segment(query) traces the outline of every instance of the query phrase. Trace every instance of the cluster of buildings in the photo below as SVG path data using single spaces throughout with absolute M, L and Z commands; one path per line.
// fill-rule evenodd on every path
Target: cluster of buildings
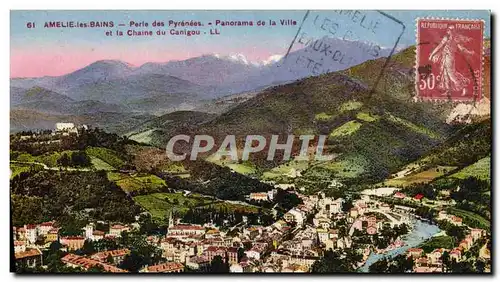
M 166 236 L 159 238 L 151 237 L 150 242 L 163 250 L 163 258 L 170 262 L 180 263 L 187 266 L 191 269 L 203 271 L 208 269 L 212 262 L 217 257 L 222 258 L 222 261 L 228 264 L 232 272 L 251 272 L 259 270 L 255 268 L 264 257 L 290 234 L 292 227 L 282 220 L 266 227 L 262 226 L 252 226 L 235 229 L 224 232 L 209 224 L 203 226 L 192 224 L 183 224 L 179 223 L 170 225 Z
M 78 255 L 70 253 L 61 258 L 61 260 L 66 266 L 71 267 L 83 269 L 87 271 L 95 267 L 102 267 L 103 270 L 107 272 L 118 273 L 128 272 L 127 271 L 119 268 L 112 264 L 83 256 Z
M 94 241 L 106 238 L 115 238 L 121 236 L 122 232 L 130 230 L 130 227 L 117 224 L 110 227 L 108 232 L 100 231 L 94 229 L 95 225 L 92 223 L 88 224 L 82 231 L 82 235 L 72 236 L 60 236 L 59 229 L 54 221 L 37 224 L 28 224 L 21 227 L 13 227 L 14 249 L 15 258 L 18 263 L 22 263 L 30 267 L 42 266 L 42 254 L 41 250 L 48 248 L 52 242 L 60 241 L 64 251 L 74 251 L 82 248 L 86 240 Z
M 249 200 L 256 201 L 266 201 L 273 202 L 277 193 L 277 191 L 276 189 L 272 189 L 272 190 L 265 192 L 257 192 L 251 193 L 245 197 Z
M 439 211 L 437 218 L 438 220 L 442 220 L 447 221 L 453 224 L 458 226 L 462 226 L 463 219 L 460 217 L 453 215 L 448 214 L 446 211 L 442 210 L 443 211 Z
M 372 235 L 376 234 L 378 230 L 381 226 L 382 225 L 382 221 L 377 221 L 377 220 L 376 216 L 361 216 L 355 220 L 352 226 L 352 230 L 357 230 L 363 232 L 363 231 L 370 235 Z
M 57 122 L 55 126 L 55 131 L 53 132 L 54 134 L 59 133 L 63 135 L 64 136 L 66 136 L 70 134 L 78 134 L 78 129 L 88 130 L 86 129 L 88 129 L 87 125 L 83 125 L 77 126 L 73 123 L 67 122 Z
M 40 249 L 49 245 L 53 242 L 58 240 L 58 228 L 54 226 L 54 222 L 45 222 L 40 224 L 28 224 L 21 227 L 13 227 L 14 250 L 14 254 L 17 264 L 22 264 L 28 267 L 34 267 L 42 265 L 42 253 Z
M 422 201 L 425 198 L 424 195 L 419 193 L 412 197 L 410 197 L 401 192 L 397 191 L 398 192 L 395 192 L 393 196 L 394 198 L 410 200 L 418 201 Z
M 58 228 L 54 224 L 54 222 L 45 222 L 40 224 L 28 224 L 21 227 L 13 227 L 13 238 L 18 241 L 23 241 L 26 245 L 33 246 L 38 242 L 42 244 L 46 243 L 50 243 L 58 240 Z
M 202 271 L 207 270 L 217 256 L 230 267 L 230 272 L 308 272 L 313 264 L 322 257 L 324 250 L 352 248 L 352 236 L 346 230 L 360 230 L 369 234 L 375 234 L 381 223 L 376 217 L 363 215 L 371 209 L 366 200 L 359 200 L 354 203 L 354 208 L 347 212 L 342 211 L 344 200 L 327 197 L 323 194 L 306 196 L 298 194 L 303 203 L 287 211 L 282 218 L 268 226 L 248 226 L 244 224 L 222 231 L 212 224 L 199 225 L 183 223 L 170 217 L 166 235 L 149 236 L 146 242 L 160 249 L 164 263 L 145 267 L 141 272 L 183 272 L 185 267 Z M 93 223 L 86 224 L 80 236 L 59 236 L 54 221 L 16 229 L 16 244 L 44 248 L 51 242 L 58 240 L 67 251 L 71 252 L 82 248 L 86 240 L 97 241 L 105 238 L 116 239 L 124 232 L 138 227 L 116 224 L 110 226 L 107 232 L 96 229 Z M 119 265 L 130 251 L 125 249 L 97 253 L 87 256 L 80 256 L 70 253 L 62 259 L 67 266 L 89 269 L 100 265 L 105 271 L 120 272 Z M 266 200 L 273 199 L 276 192 L 270 191 L 266 193 Z M 249 196 L 255 200 L 264 195 L 254 193 Z M 15 251 L 20 254 L 21 245 Z M 39 245 L 41 241 L 45 245 Z
M 463 256 L 464 252 L 470 249 L 475 242 L 485 235 L 485 231 L 481 229 L 473 228 L 469 228 L 468 234 L 464 240 L 460 241 L 459 245 L 451 250 L 442 248 L 438 248 L 429 253 L 425 253 L 423 249 L 419 248 L 410 248 L 407 252 L 407 256 L 412 258 L 414 262 L 414 272 L 422 273 L 423 272 L 443 272 L 443 262 L 442 257 L 445 252 L 448 252 L 450 261 L 459 262 L 463 260 Z
M 211 223 L 202 225 L 183 223 L 170 217 L 168 221 L 168 227 L 166 235 L 152 235 L 147 238 L 147 243 L 161 250 L 163 263 L 145 266 L 140 272 L 183 272 L 187 268 L 193 270 L 208 271 L 213 261 L 219 257 L 228 265 L 230 272 L 310 272 L 313 264 L 322 258 L 324 252 L 329 249 L 340 250 L 352 248 L 356 236 L 372 236 L 380 233 L 382 226 L 394 226 L 404 223 L 410 223 L 410 208 L 402 206 L 391 206 L 365 195 L 353 202 L 350 209 L 344 210 L 345 199 L 328 197 L 322 193 L 307 196 L 297 193 L 303 203 L 289 210 L 279 219 L 267 226 L 240 224 L 224 229 L 220 229 Z M 51 242 L 59 241 L 69 253 L 61 259 L 68 266 L 89 270 L 97 266 L 109 272 L 126 272 L 118 267 L 131 251 L 127 249 L 110 250 L 85 256 L 78 255 L 71 252 L 82 248 L 86 240 L 94 241 L 119 238 L 123 232 L 138 228 L 137 223 L 130 225 L 115 224 L 110 226 L 108 231 L 97 230 L 93 223 L 86 224 L 80 236 L 60 236 L 55 222 L 47 222 L 36 225 L 27 225 L 14 229 L 16 260 L 31 266 L 42 265 L 41 249 L 48 247 Z M 414 272 L 442 272 L 442 253 L 448 251 L 451 259 L 458 261 L 462 259 L 463 252 L 471 248 L 472 244 L 486 234 L 482 229 L 469 229 L 469 234 L 452 250 L 437 249 L 427 254 L 422 249 L 414 248 L 408 249 L 408 256 L 414 260 Z M 264 193 L 251 193 L 247 198 L 258 201 L 272 201 L 276 194 L 275 190 Z M 438 216 L 440 220 L 448 220 L 457 225 L 462 225 L 462 218 L 447 214 L 443 211 Z M 376 247 L 364 244 L 358 251 L 363 257 L 362 265 L 372 250 L 379 251 Z M 389 245 L 394 248 L 403 246 L 402 241 L 396 240 Z M 404 197 L 396 193 L 395 197 Z

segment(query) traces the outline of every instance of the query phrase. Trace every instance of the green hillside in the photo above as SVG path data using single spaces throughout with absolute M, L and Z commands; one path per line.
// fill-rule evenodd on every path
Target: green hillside
M 279 159 L 280 151 L 274 161 L 266 161 L 268 146 L 260 153 L 253 154 L 243 167 L 230 162 L 216 164 L 231 167 L 234 171 L 281 183 L 308 183 L 312 180 L 330 182 L 333 177 L 347 184 L 369 184 L 383 181 L 409 164 L 419 162 L 415 171 L 424 173 L 411 180 L 444 175 L 436 170 L 440 166 L 446 168 L 447 172 L 471 164 L 479 159 L 464 160 L 472 154 L 465 154 L 452 158 L 453 150 L 436 149 L 451 142 L 455 135 L 462 135 L 470 126 L 450 125 L 445 122 L 450 111 L 455 105 L 450 103 L 416 102 L 414 98 L 414 48 L 410 47 L 394 55 L 386 66 L 386 58 L 369 61 L 346 70 L 303 79 L 289 84 L 270 87 L 218 116 L 188 111 L 175 112 L 154 119 L 133 130 L 129 135 L 131 139 L 163 147 L 169 137 L 176 133 L 189 134 L 207 134 L 213 136 L 218 145 L 226 135 L 236 135 L 238 146 L 242 149 L 244 137 L 251 134 L 264 135 L 269 142 L 271 135 L 285 136 L 291 134 L 328 135 L 326 152 L 335 155 L 335 159 L 327 162 L 310 161 L 297 165 L 293 161 L 285 162 Z M 283 166 L 287 164 L 299 173 L 293 177 L 287 176 Z M 300 143 L 296 141 L 291 155 L 297 155 Z M 455 144 L 460 147 L 468 145 L 469 139 L 463 144 Z M 486 157 L 480 149 L 476 154 Z M 191 148 L 187 146 L 179 149 L 187 151 Z M 473 144 L 473 148 L 483 145 Z
M 491 151 L 491 120 L 488 119 L 478 123 L 468 125 L 459 130 L 444 142 L 434 148 L 420 160 L 416 163 L 422 168 L 433 167 L 438 165 L 464 167 L 471 165 L 483 158 L 489 156 Z
M 122 168 L 126 162 L 113 150 L 101 147 L 89 147 L 85 149 L 86 154 L 91 157 L 94 165 L 97 169 L 101 168 L 105 170 L 118 169 Z M 110 166 L 108 168 L 106 164 Z
M 132 140 L 153 145 L 160 147 L 164 147 L 168 141 L 170 137 L 178 133 L 182 133 L 193 127 L 203 123 L 212 119 L 216 115 L 207 113 L 192 111 L 178 111 L 166 114 L 150 120 L 130 130 L 126 135 Z
M 491 167 L 491 157 L 489 156 L 484 158 L 483 158 L 473 164 L 466 167 L 462 169 L 456 173 L 451 175 L 451 177 L 459 178 L 460 179 L 464 179 L 472 176 L 483 180 L 487 180 L 490 181 L 491 177 L 490 173 Z
M 413 102 L 412 93 L 400 80 L 411 80 L 410 67 L 403 57 L 415 54 L 404 50 L 389 66 L 383 76 L 383 80 L 372 94 L 371 87 L 383 64 L 383 60 L 370 61 L 342 72 L 325 74 L 320 76 L 307 78 L 290 84 L 268 88 L 256 96 L 214 119 L 188 132 L 192 134 L 200 133 L 213 135 L 219 143 L 225 135 L 235 134 L 240 141 L 247 135 L 252 134 L 269 135 L 308 134 L 329 136 L 327 150 L 337 156 L 333 162 L 319 164 L 312 162 L 310 168 L 305 169 L 329 171 L 328 176 L 350 179 L 354 182 L 362 179 L 366 182 L 376 182 L 395 172 L 402 166 L 416 160 L 432 148 L 438 145 L 451 135 L 456 128 L 445 123 L 445 109 L 450 109 L 451 105 Z M 279 161 L 265 162 L 265 151 L 262 155 L 256 154 L 251 158 L 257 167 L 269 170 L 283 163 Z M 386 88 L 389 84 L 395 87 Z M 298 148 L 293 148 L 296 154 Z
M 407 165 L 401 168 L 400 171 L 384 182 L 383 185 L 396 186 L 406 186 L 415 183 L 426 183 L 443 176 L 453 178 L 464 179 L 471 176 L 486 180 L 490 180 L 490 165 L 491 161 L 490 157 L 491 147 L 491 120 L 485 120 L 479 123 L 467 125 L 459 130 L 445 141 L 431 149 L 418 160 Z

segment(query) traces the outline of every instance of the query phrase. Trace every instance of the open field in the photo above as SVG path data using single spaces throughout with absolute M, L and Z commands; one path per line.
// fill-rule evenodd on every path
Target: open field
M 113 172 L 108 172 L 108 180 L 113 181 L 125 191 L 128 192 L 142 190 L 150 190 L 153 192 L 162 187 L 165 187 L 166 185 L 165 181 L 158 177 L 154 175 L 148 174 L 144 174 L 130 175 L 125 173 Z
M 366 159 L 359 155 L 346 155 L 337 160 L 329 162 L 321 162 L 318 166 L 329 170 L 335 172 L 336 176 L 342 178 L 354 178 L 358 176 L 365 171 L 365 167 L 367 163 Z
M 150 212 L 154 219 L 163 220 L 168 216 L 168 214 L 173 211 L 184 213 L 190 209 L 196 207 L 206 205 L 214 201 L 210 198 L 206 198 L 196 194 L 192 194 L 185 196 L 181 193 L 152 193 L 154 194 L 142 195 L 134 197 L 134 201 L 135 201 L 145 209 Z
M 342 104 L 339 108 L 339 112 L 342 113 L 349 111 L 360 109 L 363 105 L 363 103 L 356 101 L 350 101 Z
M 490 168 L 491 160 L 490 156 L 489 156 L 482 159 L 471 165 L 464 168 L 450 176 L 451 177 L 462 179 L 469 178 L 467 177 L 473 176 L 478 178 L 482 180 L 487 180 L 489 181 L 491 179 L 490 174 Z
M 362 125 L 363 124 L 355 120 L 347 122 L 341 126 L 336 128 L 331 132 L 329 136 L 332 137 L 336 137 L 347 136 L 352 134 L 356 132 Z
M 10 178 L 11 179 L 23 172 L 25 172 L 29 171 L 33 168 L 42 168 L 42 166 L 40 165 L 32 164 L 34 165 L 15 164 L 11 163 L 10 165 L 10 169 L 11 173 Z
M 102 160 L 99 158 L 95 157 L 91 156 L 93 157 L 90 157 L 92 165 L 97 170 L 107 170 L 105 171 L 115 170 L 115 168 Z
M 315 120 L 320 121 L 327 121 L 331 120 L 334 116 L 335 115 L 331 115 L 324 112 L 322 112 L 315 115 Z
M 273 168 L 270 170 L 263 173 L 262 178 L 264 180 L 287 179 L 292 179 L 298 177 L 301 173 L 301 172 L 309 167 L 309 161 L 301 161 L 293 160 L 286 163 Z
M 150 144 L 152 141 L 152 136 L 151 138 L 152 133 L 157 129 L 151 129 L 146 131 L 138 133 L 133 133 L 129 135 L 129 138 L 132 140 L 143 143 Z
M 356 116 L 357 119 L 367 122 L 372 122 L 378 120 L 380 117 L 377 115 L 373 115 L 369 113 L 363 112 L 359 112 Z
M 121 159 L 115 151 L 106 148 L 98 147 L 88 147 L 85 151 L 88 156 L 91 157 L 97 158 L 108 164 L 108 165 L 113 167 L 116 169 L 120 169 L 125 163 L 125 161 Z
M 231 169 L 232 171 L 245 175 L 252 175 L 258 172 L 256 168 L 251 162 L 247 161 L 245 162 L 241 162 L 229 160 L 220 160 L 216 159 L 215 154 L 210 156 L 206 159 L 206 160 L 217 165 L 227 167 Z
M 256 173 L 257 171 L 255 167 L 252 164 L 248 163 L 227 163 L 229 164 L 224 165 L 228 167 L 232 170 L 238 173 L 246 175 L 251 175 Z
M 423 134 L 428 136 L 431 138 L 436 139 L 440 137 L 438 134 L 429 129 L 422 126 L 417 125 L 407 120 L 388 114 L 387 118 L 392 122 L 402 125 L 410 129 L 415 132 Z
M 457 167 L 445 166 L 439 166 L 434 168 L 433 168 L 417 173 L 409 175 L 399 178 L 395 178 L 386 180 L 383 185 L 388 186 L 404 187 L 412 184 L 419 183 L 427 183 L 433 180 L 438 177 L 445 175 L 447 172 L 451 171 Z
M 36 156 L 34 156 L 28 153 L 23 153 L 19 154 L 16 158 L 10 159 L 14 161 L 24 162 L 28 162 L 26 163 L 34 162 L 42 163 L 50 167 L 57 167 L 58 165 L 57 161 L 63 154 L 67 154 L 70 158 L 74 151 L 68 150 L 65 151 L 48 153 L 42 155 Z
M 237 204 L 229 202 L 224 201 L 220 201 L 209 205 L 206 207 L 211 207 L 215 209 L 222 209 L 226 210 L 230 212 L 236 212 L 234 211 L 249 213 L 257 213 L 259 212 L 259 208 L 255 206 L 241 204 Z

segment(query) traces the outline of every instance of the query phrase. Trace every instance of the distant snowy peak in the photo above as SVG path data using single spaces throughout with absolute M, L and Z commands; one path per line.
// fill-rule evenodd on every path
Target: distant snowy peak
M 254 63 L 247 59 L 245 55 L 241 54 L 236 54 L 222 55 L 215 53 L 207 56 L 212 56 L 220 60 L 227 61 L 234 63 L 236 63 L 248 66 L 255 65 Z
M 262 65 L 270 65 L 275 63 L 281 60 L 284 56 L 283 55 L 275 54 L 277 55 L 272 55 L 265 60 L 262 61 Z
M 249 62 L 246 57 L 242 54 L 233 54 L 225 57 L 227 58 L 225 59 L 231 60 L 229 61 L 238 62 L 247 65 L 249 65 Z
M 283 55 L 279 55 L 277 54 L 269 56 L 268 58 L 260 61 L 252 61 L 246 58 L 246 56 L 242 54 L 233 54 L 227 55 L 213 54 L 211 55 L 215 57 L 222 60 L 227 60 L 232 62 L 239 63 L 246 65 L 261 66 L 265 66 L 270 65 L 277 62 L 282 58 L 283 58 Z

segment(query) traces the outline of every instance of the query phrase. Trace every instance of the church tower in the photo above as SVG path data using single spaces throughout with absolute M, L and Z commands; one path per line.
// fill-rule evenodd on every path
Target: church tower
M 94 240 L 93 239 L 94 224 L 90 223 L 85 226 L 85 235 L 86 239 Z
M 172 226 L 173 228 L 174 223 L 173 216 L 172 217 L 172 212 L 171 210 L 169 214 L 168 224 L 168 228 L 169 230 Z

